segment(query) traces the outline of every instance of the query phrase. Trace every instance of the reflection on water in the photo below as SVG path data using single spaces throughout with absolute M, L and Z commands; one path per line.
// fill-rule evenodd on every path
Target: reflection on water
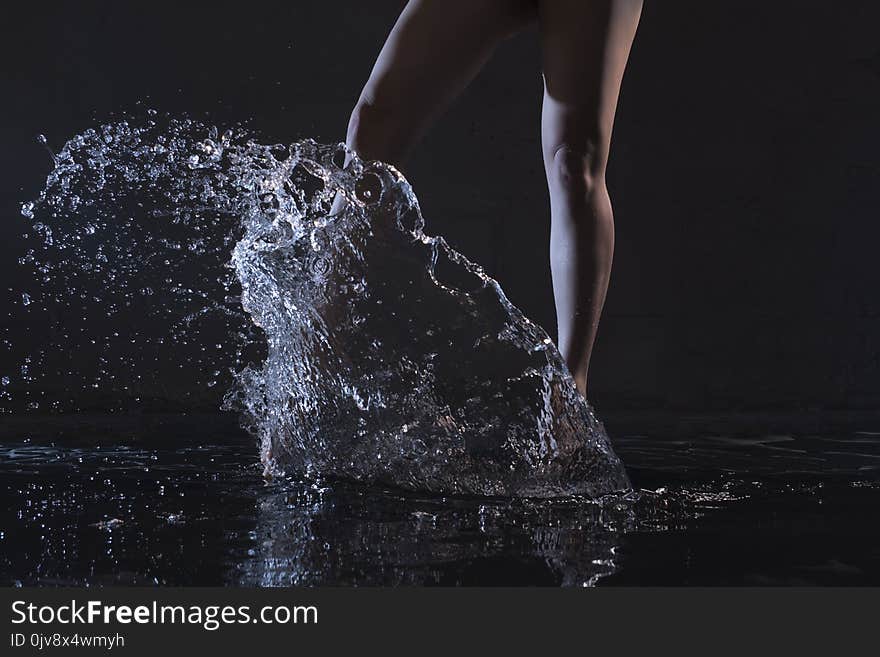
M 83 415 L 43 420 L 9 417 L 0 435 L 0 487 L 6 500 L 0 513 L 0 580 L 4 584 L 316 585 L 417 585 L 766 584 L 880 584 L 876 507 L 880 497 L 880 434 L 853 429 L 820 435 L 805 431 L 762 435 L 697 427 L 699 436 L 677 426 L 625 434 L 614 443 L 629 467 L 637 492 L 597 502 L 575 499 L 535 501 L 485 498 L 442 498 L 342 483 L 265 482 L 255 462 L 253 440 L 225 416 L 88 417 Z

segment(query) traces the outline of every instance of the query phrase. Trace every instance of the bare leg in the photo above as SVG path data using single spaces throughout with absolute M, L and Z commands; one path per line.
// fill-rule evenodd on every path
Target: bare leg
M 536 19 L 534 0 L 410 0 L 387 38 L 351 116 L 347 136 L 347 144 L 365 159 L 377 159 L 400 166 L 430 124 L 466 86 L 480 70 L 498 44 Z
M 539 0 L 539 18 L 544 66 L 545 89 L 542 112 L 543 155 L 551 202 L 551 268 L 558 323 L 558 344 L 580 391 L 586 395 L 588 368 L 610 275 L 614 243 L 613 215 L 605 177 L 613 123 L 621 81 L 641 13 L 642 0 Z

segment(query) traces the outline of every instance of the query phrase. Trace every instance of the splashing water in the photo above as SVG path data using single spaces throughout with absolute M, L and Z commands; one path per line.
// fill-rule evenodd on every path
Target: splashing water
M 223 382 L 226 407 L 240 412 L 246 426 L 258 438 L 267 474 L 339 477 L 443 493 L 523 496 L 602 495 L 630 487 L 625 472 L 592 408 L 583 400 L 550 337 L 509 302 L 497 282 L 438 237 L 428 237 L 413 189 L 394 167 L 362 160 L 342 147 L 302 141 L 289 146 L 261 144 L 240 128 L 223 131 L 192 120 L 161 120 L 153 114 L 145 120 L 121 121 L 76 135 L 53 157 L 56 163 L 38 200 L 21 208 L 42 241 L 22 261 L 34 269 L 42 289 L 28 293 L 28 311 L 49 315 L 55 348 L 41 352 L 28 372 L 66 372 L 64 389 L 72 399 L 83 400 L 83 389 L 111 390 L 139 403 L 154 397 L 193 400 Z M 88 374 L 63 365 L 65 348 L 94 366 Z

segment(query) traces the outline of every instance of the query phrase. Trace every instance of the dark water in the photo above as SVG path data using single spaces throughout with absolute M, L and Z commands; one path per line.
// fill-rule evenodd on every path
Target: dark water
M 258 464 L 256 444 L 231 415 L 144 415 L 139 417 L 83 414 L 43 419 L 7 415 L 0 430 L 0 487 L 5 501 L 0 512 L 0 580 L 3 585 L 398 585 L 764 585 L 880 585 L 880 415 L 690 417 L 675 415 L 608 416 L 607 425 L 637 491 L 602 502 L 438 497 L 344 483 L 265 482 Z

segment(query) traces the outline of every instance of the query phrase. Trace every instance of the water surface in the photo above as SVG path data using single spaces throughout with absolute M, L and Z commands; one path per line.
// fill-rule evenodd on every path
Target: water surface
M 668 414 L 609 415 L 609 426 L 621 428 L 613 444 L 626 463 L 636 492 L 597 503 L 584 498 L 541 500 L 437 496 L 343 482 L 265 481 L 252 439 L 230 415 L 76 416 L 46 418 L 8 417 L 0 436 L 0 488 L 6 501 L 0 516 L 0 582 L 9 585 L 449 585 L 853 585 L 880 584 L 880 532 L 876 512 L 880 499 L 880 418 L 841 416 L 690 417 Z

